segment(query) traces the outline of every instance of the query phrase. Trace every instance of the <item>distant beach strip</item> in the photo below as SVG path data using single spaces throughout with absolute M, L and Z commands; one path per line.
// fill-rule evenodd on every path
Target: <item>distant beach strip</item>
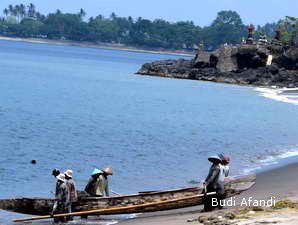
M 186 57 L 192 57 L 196 54 L 194 53 L 187 52 L 176 50 L 178 51 L 162 50 L 151 50 L 138 48 L 127 46 L 115 44 L 99 43 L 99 44 L 87 42 L 80 42 L 65 40 L 52 40 L 48 39 L 32 38 L 27 38 L 11 37 L 1 36 L 0 34 L 0 40 L 8 41 L 12 41 L 25 42 L 35 44 L 44 44 L 61 45 L 72 46 L 90 48 L 94 48 L 110 50 L 126 51 L 130 52 L 143 53 L 160 54 L 167 55 L 174 55 Z

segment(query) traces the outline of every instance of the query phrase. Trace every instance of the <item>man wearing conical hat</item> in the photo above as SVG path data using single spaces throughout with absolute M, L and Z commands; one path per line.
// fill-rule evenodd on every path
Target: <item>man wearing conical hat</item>
M 75 202 L 77 202 L 78 198 L 76 187 L 75 183 L 73 179 L 73 171 L 68 169 L 68 170 L 65 171 L 64 176 L 65 174 L 66 184 L 69 192 L 70 200 L 68 206 L 68 213 L 71 213 L 72 211 L 72 204 Z M 72 220 L 72 217 L 68 217 L 67 220 Z
M 101 193 L 98 191 L 99 187 L 99 176 L 104 172 L 96 167 L 92 172 L 91 176 L 85 188 L 85 192 L 91 196 L 94 196 L 101 197 Z
M 222 162 L 222 160 L 217 154 L 216 156 L 212 156 L 207 159 L 212 163 L 212 165 L 209 170 L 209 173 L 205 180 L 204 184 L 205 192 L 209 193 L 213 192 L 217 192 L 215 196 L 206 196 L 204 200 L 204 211 L 212 211 L 215 207 L 212 206 L 212 201 L 215 197 L 218 203 L 223 198 L 224 194 L 224 180 L 225 176 L 223 167 L 221 166 Z
M 62 173 L 61 173 L 57 176 L 56 177 L 57 181 L 55 197 L 55 201 L 51 215 L 63 213 L 67 213 L 68 211 L 67 207 L 69 203 L 69 199 L 70 199 L 68 188 L 67 189 L 65 175 Z M 61 217 L 57 218 L 54 218 L 54 222 L 56 223 L 60 222 L 64 222 L 66 221 L 65 217 Z
M 99 176 L 99 192 L 100 192 L 102 196 L 107 197 L 109 196 L 109 191 L 108 176 L 113 175 L 113 172 L 112 167 L 107 167 L 101 170 L 104 172 Z
M 111 167 L 107 167 L 101 170 L 96 168 L 95 168 L 92 173 L 91 177 L 88 182 L 88 183 L 85 188 L 85 190 L 89 195 L 93 196 L 102 197 L 109 196 L 108 180 L 108 176 L 113 174 L 112 168 Z

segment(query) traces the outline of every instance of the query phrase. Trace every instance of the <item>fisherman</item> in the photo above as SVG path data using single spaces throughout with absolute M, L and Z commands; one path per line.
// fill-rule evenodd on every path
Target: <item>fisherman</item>
M 69 198 L 69 203 L 67 207 L 68 211 L 68 213 L 71 213 L 72 211 L 72 204 L 75 202 L 77 202 L 78 198 L 76 187 L 75 183 L 73 179 L 73 171 L 71 170 L 66 170 L 64 174 L 65 174 L 66 184 L 69 192 L 70 200 Z M 67 220 L 72 220 L 72 217 L 67 217 Z
M 212 162 L 212 166 L 210 168 L 209 173 L 205 180 L 204 184 L 204 190 L 206 194 L 212 192 L 216 192 L 216 196 L 215 197 L 218 203 L 220 201 L 219 200 L 223 199 L 224 193 L 224 180 L 225 176 L 223 167 L 221 166 L 222 162 L 221 158 L 218 156 L 213 156 L 208 158 L 209 161 Z M 214 198 L 214 195 L 209 196 L 207 195 L 204 200 L 204 211 L 206 212 L 211 211 L 215 208 L 212 205 L 212 198 Z
M 111 194 L 108 193 L 110 192 L 109 189 L 108 180 L 108 176 L 113 175 L 113 171 L 112 167 L 107 167 L 101 170 L 104 172 L 99 176 L 99 187 L 100 191 L 102 194 L 102 196 L 107 197 Z
M 230 157 L 227 155 L 222 153 L 218 155 L 221 159 L 222 160 L 222 164 L 221 164 L 224 170 L 225 177 L 228 177 L 229 175 L 230 167 L 229 169 Z
M 68 209 L 67 209 L 69 202 L 70 197 L 68 189 L 66 183 L 65 175 L 61 173 L 56 177 L 57 179 L 56 191 L 55 196 L 55 201 L 51 215 L 52 217 L 54 214 L 67 213 L 68 211 Z M 60 222 L 64 222 L 66 221 L 65 217 L 57 217 L 59 218 L 54 218 L 54 222 L 56 223 Z
M 52 170 L 52 174 L 55 178 L 60 174 L 60 170 L 55 168 L 55 169 Z
M 91 177 L 88 182 L 85 188 L 85 192 L 91 196 L 93 196 L 102 197 L 102 193 L 99 190 L 99 176 L 103 174 L 103 171 L 99 169 L 95 168 L 92 173 Z
M 56 168 L 52 170 L 52 174 L 57 180 L 57 176 L 60 174 L 60 170 Z M 58 184 L 58 182 L 56 182 L 55 193 L 57 192 Z M 52 192 L 51 192 L 51 193 L 55 194 Z

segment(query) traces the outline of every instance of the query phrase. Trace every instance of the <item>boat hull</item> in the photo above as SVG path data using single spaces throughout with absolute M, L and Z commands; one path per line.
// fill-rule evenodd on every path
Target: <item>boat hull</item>
M 131 195 L 127 195 L 111 197 L 105 197 L 101 198 L 97 197 L 80 197 L 78 202 L 73 205 L 73 212 L 87 211 L 91 210 L 115 208 L 119 207 L 118 211 L 113 210 L 111 211 L 107 210 L 101 213 L 101 215 L 120 214 L 141 213 L 176 209 L 200 205 L 203 203 L 202 189 L 198 187 L 192 187 L 188 188 L 178 189 L 174 190 L 162 191 L 145 192 Z M 35 215 L 48 215 L 51 211 L 55 200 L 48 198 L 18 198 L 12 199 L 0 200 L 0 209 L 24 214 Z M 226 194 L 227 198 L 237 195 L 253 186 L 255 182 L 256 177 L 254 176 L 247 176 L 236 179 L 225 184 Z M 159 204 L 146 204 L 148 203 L 161 203 Z M 137 207 L 130 207 L 132 206 L 139 206 Z

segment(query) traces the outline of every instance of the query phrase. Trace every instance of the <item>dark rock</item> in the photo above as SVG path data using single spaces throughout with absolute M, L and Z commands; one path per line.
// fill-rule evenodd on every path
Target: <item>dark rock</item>
M 199 68 L 203 68 L 210 67 L 210 62 L 211 52 L 201 51 L 199 51 L 196 56 L 194 60 L 194 67 Z
M 219 50 L 212 52 L 199 51 L 194 60 L 178 59 L 180 60 L 165 60 L 144 64 L 140 70 L 136 73 L 143 75 L 148 75 L 174 78 L 189 79 L 245 85 L 264 86 L 291 87 L 298 87 L 298 47 L 292 47 L 287 50 L 284 46 L 276 45 L 241 45 L 239 46 L 222 46 Z M 271 65 L 266 66 L 269 54 L 273 56 L 273 61 Z
M 236 56 L 238 49 L 237 47 L 233 46 L 222 46 L 219 50 L 218 62 L 216 66 L 219 72 L 225 72 L 236 71 L 238 68 L 237 56 Z
M 275 75 L 279 72 L 279 69 L 277 65 L 269 65 L 271 66 L 267 66 L 268 71 L 272 74 Z
M 298 48 L 295 48 L 293 47 L 283 53 L 280 57 L 277 58 L 276 62 L 278 65 L 287 69 L 293 70 L 297 70 L 298 68 Z

